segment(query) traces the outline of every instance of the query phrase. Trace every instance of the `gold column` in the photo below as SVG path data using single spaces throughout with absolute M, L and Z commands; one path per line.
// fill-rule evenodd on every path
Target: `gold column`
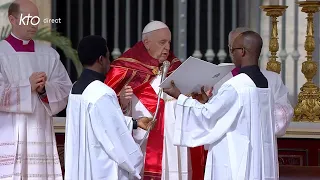
M 279 74 L 280 74 L 281 68 L 281 63 L 276 60 L 278 58 L 276 54 L 279 49 L 278 35 L 278 31 L 277 24 L 278 23 L 277 19 L 278 17 L 283 15 L 288 6 L 278 5 L 267 5 L 263 6 L 260 6 L 261 9 L 267 13 L 265 14 L 271 18 L 272 26 L 272 31 L 269 44 L 269 51 L 271 52 L 271 56 L 267 64 L 267 70 L 275 72 Z
M 304 75 L 307 81 L 300 89 L 301 91 L 298 96 L 298 102 L 295 108 L 294 113 L 294 118 L 293 116 L 294 121 L 301 121 L 320 122 L 320 95 L 319 88 L 313 82 L 313 78 L 316 74 L 318 68 L 316 63 L 312 59 L 312 55 L 315 48 L 314 29 L 313 18 L 314 20 L 314 13 L 319 12 L 320 2 L 318 1 L 302 1 L 296 3 L 303 9 L 300 11 L 307 13 L 307 25 L 306 38 L 304 47 L 307 52 L 307 57 L 306 55 L 307 61 L 303 62 L 301 71 Z

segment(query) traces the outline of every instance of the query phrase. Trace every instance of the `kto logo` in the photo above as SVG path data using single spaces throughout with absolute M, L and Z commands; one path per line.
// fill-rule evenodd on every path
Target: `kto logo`
M 23 14 L 21 14 L 20 17 L 19 25 L 28 25 L 30 24 L 35 26 L 39 24 L 41 20 L 39 16 L 31 16 L 29 13 L 27 16 L 23 16 Z M 45 18 L 43 21 L 43 23 L 61 23 L 61 18 L 55 19 Z

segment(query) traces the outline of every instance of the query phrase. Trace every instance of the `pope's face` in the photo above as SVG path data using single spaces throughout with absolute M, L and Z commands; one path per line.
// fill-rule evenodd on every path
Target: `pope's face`
M 169 29 L 168 28 L 164 28 L 155 31 L 150 34 L 144 42 L 145 46 L 147 49 L 150 55 L 151 56 L 156 59 L 158 59 L 160 63 L 161 63 L 166 60 L 167 60 L 169 54 L 171 41 L 171 33 Z

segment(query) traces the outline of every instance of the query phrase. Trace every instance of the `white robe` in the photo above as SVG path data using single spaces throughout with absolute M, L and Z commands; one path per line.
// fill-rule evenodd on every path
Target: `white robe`
M 70 94 L 67 110 L 65 144 L 65 180 L 95 180 L 99 179 L 108 180 L 126 180 L 133 176 L 140 178 L 139 174 L 141 170 L 143 162 L 143 156 L 139 147 L 135 142 L 131 135 L 132 125 L 132 118 L 126 118 L 123 114 L 116 95 L 112 89 L 100 81 L 96 80 L 88 85 L 81 95 Z
M 16 52 L 7 41 L 2 40 L 0 44 L 0 92 L 2 96 L 0 103 L 0 179 L 62 179 L 62 175 L 60 163 L 56 145 L 55 135 L 52 120 L 52 116 L 58 113 L 66 107 L 68 94 L 72 86 L 72 84 L 64 67 L 60 60 L 59 55 L 54 49 L 46 45 L 35 42 L 35 52 Z M 31 88 L 29 78 L 33 72 L 45 72 L 47 76 L 47 81 L 45 87 L 49 104 L 42 102 L 36 93 L 31 93 Z
M 274 133 L 275 129 L 274 123 L 273 106 L 273 97 L 269 88 L 257 88 L 252 80 L 245 74 L 241 74 L 226 82 L 219 90 L 217 95 L 210 99 L 208 103 L 202 104 L 195 100 L 182 95 L 179 96 L 176 108 L 176 119 L 174 139 L 174 144 L 182 146 L 194 147 L 204 145 L 209 147 L 206 165 L 205 176 L 205 180 L 272 180 L 277 179 L 278 171 L 276 165 L 277 155 L 275 147 L 276 141 Z
M 275 113 L 275 125 L 276 135 L 279 137 L 283 136 L 289 126 L 293 116 L 293 108 L 289 101 L 288 96 L 289 93 L 287 88 L 283 83 L 281 78 L 280 75 L 274 72 L 261 69 L 261 71 L 268 81 L 268 85 L 273 92 L 273 94 L 275 102 L 274 115 Z M 231 72 L 228 74 L 219 81 L 214 87 L 214 94 L 218 94 L 217 93 L 222 84 L 233 77 L 232 73 Z
M 162 168 L 162 173 L 161 180 L 188 180 L 192 179 L 192 172 L 190 152 L 189 148 L 185 147 L 180 147 L 174 146 L 173 141 L 174 130 L 175 118 L 174 108 L 176 104 L 176 99 L 173 98 L 164 93 L 163 93 L 161 98 L 165 100 L 164 121 L 164 138 L 163 145 Z M 139 100 L 136 96 L 133 96 L 131 105 L 131 109 L 128 115 L 132 115 L 133 118 L 137 118 L 145 116 L 148 117 L 153 117 L 143 104 Z M 144 136 L 146 132 L 145 130 L 138 128 L 137 130 L 133 130 L 133 135 L 137 143 L 141 144 L 140 143 Z M 161 77 L 159 74 L 151 83 L 151 85 L 155 92 L 158 94 Z M 147 139 L 141 147 L 145 158 L 146 151 Z M 141 175 L 143 178 L 143 169 Z

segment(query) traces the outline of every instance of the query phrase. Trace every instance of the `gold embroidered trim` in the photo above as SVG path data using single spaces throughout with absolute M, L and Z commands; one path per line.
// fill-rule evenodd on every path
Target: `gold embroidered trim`
M 174 58 L 171 62 L 172 63 L 174 63 L 180 61 L 178 58 Z
M 138 71 L 133 71 L 133 72 L 130 78 L 126 81 L 125 85 L 126 85 L 133 79 L 137 72 Z M 124 87 L 123 86 L 123 88 L 124 88 Z
M 143 83 L 145 83 L 150 79 L 150 75 L 148 73 Z
M 160 72 L 158 67 L 155 67 L 152 71 L 154 75 L 158 75 Z
M 146 67 L 150 69 L 159 68 L 157 66 L 153 66 L 147 65 L 135 59 L 131 58 L 118 58 L 118 60 L 121 60 L 129 62 L 134 62 Z

